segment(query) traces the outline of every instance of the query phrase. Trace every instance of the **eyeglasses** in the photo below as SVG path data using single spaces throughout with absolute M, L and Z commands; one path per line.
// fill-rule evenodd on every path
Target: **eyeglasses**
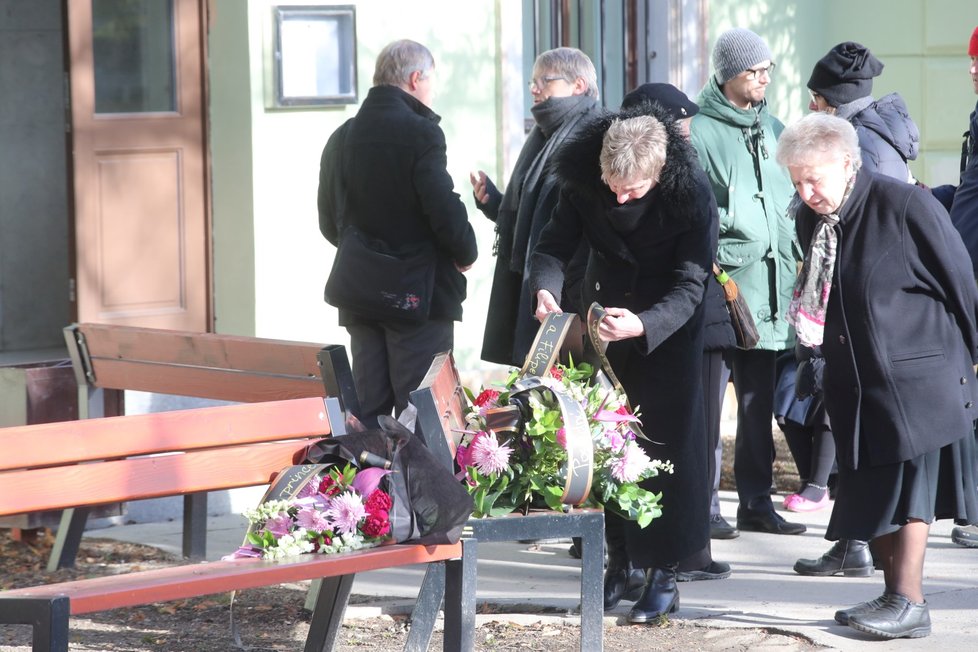
M 817 104 L 819 99 L 823 98 L 823 96 L 818 93 L 813 91 L 809 91 L 809 92 L 812 102 L 814 102 Z
M 749 68 L 746 70 L 747 74 L 746 78 L 749 80 L 755 80 L 762 76 L 766 75 L 770 78 L 777 65 L 773 62 L 770 65 L 764 68 L 759 68 L 753 69 Z
M 550 77 L 544 77 L 530 80 L 527 85 L 531 91 L 535 88 L 541 91 L 548 85 L 553 82 L 559 80 L 567 80 L 563 77 L 559 76 L 552 76 Z

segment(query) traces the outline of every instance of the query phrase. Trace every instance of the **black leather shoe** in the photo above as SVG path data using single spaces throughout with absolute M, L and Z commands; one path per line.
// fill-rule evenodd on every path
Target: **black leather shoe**
M 731 573 L 730 565 L 724 562 L 713 561 L 704 568 L 684 571 L 677 571 L 676 578 L 678 582 L 683 582 L 703 580 L 712 580 L 725 579 L 729 577 Z
M 804 524 L 789 522 L 772 509 L 755 510 L 739 507 L 737 514 L 737 529 L 744 531 L 752 531 L 776 534 L 795 535 L 805 532 L 807 528 Z
M 604 575 L 604 610 L 612 610 L 623 600 L 634 602 L 640 598 L 644 590 L 647 578 L 644 569 L 634 569 L 630 565 L 626 568 L 609 569 Z
M 649 581 L 644 592 L 627 616 L 628 622 L 638 624 L 657 622 L 659 618 L 667 614 L 675 612 L 679 609 L 679 595 L 676 583 L 676 572 L 675 567 L 667 568 L 651 568 Z
M 849 627 L 882 639 L 909 638 L 919 638 L 927 636 L 931 633 L 931 624 L 927 602 L 915 603 L 900 594 L 891 594 L 884 605 L 872 612 L 850 615 L 848 622 Z
M 849 616 L 860 615 L 872 612 L 882 607 L 888 601 L 891 594 L 885 591 L 884 594 L 872 600 L 861 603 L 853 607 L 835 612 L 834 619 L 840 624 L 848 626 Z
M 840 573 L 848 577 L 864 577 L 873 575 L 875 570 L 871 553 L 867 542 L 856 540 L 840 540 L 834 544 L 830 550 L 817 559 L 798 559 L 794 566 L 794 571 L 799 574 L 807 576 L 832 576 Z
M 741 533 L 726 521 L 720 514 L 711 515 L 710 522 L 710 535 L 711 539 L 716 539 L 720 540 L 737 538 Z

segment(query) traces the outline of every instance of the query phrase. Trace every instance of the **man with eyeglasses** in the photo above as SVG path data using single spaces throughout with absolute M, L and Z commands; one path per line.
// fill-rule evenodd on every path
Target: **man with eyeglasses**
M 776 512 L 770 495 L 773 477 L 774 444 L 772 426 L 778 353 L 794 347 L 795 335 L 785 317 L 791 296 L 800 253 L 795 240 L 793 222 L 787 217 L 787 208 L 794 191 L 787 173 L 775 160 L 777 140 L 784 125 L 769 113 L 765 94 L 776 66 L 766 43 L 751 30 L 736 28 L 720 34 L 712 53 L 714 73 L 696 100 L 701 109 L 691 122 L 691 139 L 710 180 L 719 207 L 720 229 L 717 262 L 737 283 L 752 312 L 760 338 L 753 350 L 731 350 L 727 355 L 738 403 L 734 469 L 739 499 L 737 529 L 782 534 L 801 534 L 806 528 L 802 524 L 788 522 Z M 711 525 L 712 538 L 731 538 L 740 534 L 717 514 Z
M 496 262 L 481 355 L 483 360 L 506 365 L 522 366 L 540 325 L 534 317 L 535 303 L 528 285 L 528 258 L 552 212 L 559 194 L 555 178 L 547 165 L 552 154 L 593 117 L 601 113 L 596 70 L 588 55 L 576 48 L 562 47 L 542 52 L 535 61 L 529 86 L 533 103 L 530 110 L 535 122 L 522 148 L 504 192 L 500 192 L 482 169 L 470 175 L 477 208 L 495 224 L 496 240 L 494 249 Z M 586 261 L 586 246 L 583 251 L 573 260 L 561 307 L 566 311 L 580 312 L 580 281 Z

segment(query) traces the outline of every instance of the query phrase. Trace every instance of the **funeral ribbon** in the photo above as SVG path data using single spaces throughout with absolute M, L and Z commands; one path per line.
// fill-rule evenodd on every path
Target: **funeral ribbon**
M 598 330 L 601 322 L 607 314 L 603 306 L 594 301 L 588 309 L 587 318 L 587 333 L 591 344 L 600 361 L 601 369 L 596 375 L 597 382 L 604 388 L 615 390 L 625 397 L 626 405 L 630 413 L 635 413 L 628 400 L 627 395 L 616 376 L 606 355 L 607 343 L 600 339 Z M 631 423 L 630 428 L 637 437 L 651 441 L 642 431 L 637 423 Z
M 487 428 L 499 433 L 507 433 L 513 436 L 520 434 L 527 405 L 522 411 L 519 405 L 530 392 L 537 391 L 550 394 L 556 401 L 563 421 L 568 459 L 565 481 L 561 502 L 565 504 L 579 505 L 587 499 L 591 489 L 593 466 L 593 446 L 587 416 L 580 404 L 562 392 L 542 382 L 540 377 L 547 375 L 563 351 L 575 360 L 583 360 L 583 340 L 578 315 L 571 313 L 549 313 L 541 325 L 517 379 L 510 391 L 510 399 L 517 403 L 488 410 L 484 415 Z

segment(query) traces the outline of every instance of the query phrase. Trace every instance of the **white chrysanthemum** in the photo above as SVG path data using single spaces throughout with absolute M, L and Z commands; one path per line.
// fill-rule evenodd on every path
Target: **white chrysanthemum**
M 608 464 L 612 477 L 619 482 L 635 482 L 641 479 L 651 466 L 651 460 L 641 448 L 633 442 L 627 442 L 620 454 L 611 458 Z
M 265 557 L 272 560 L 296 556 L 314 551 L 314 544 L 306 538 L 306 532 L 300 529 L 291 534 L 283 536 L 277 540 L 277 546 L 265 550 Z

